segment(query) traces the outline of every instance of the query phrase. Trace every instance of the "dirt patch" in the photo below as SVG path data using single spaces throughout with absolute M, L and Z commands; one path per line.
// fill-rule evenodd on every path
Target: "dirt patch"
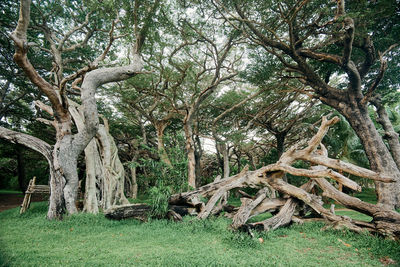
M 5 210 L 13 208 L 18 207 L 22 204 L 24 196 L 23 194 L 5 193 L 1 193 L 0 196 L 0 212 L 1 212 Z M 48 200 L 48 195 L 40 195 L 36 194 L 31 196 L 31 202 L 35 202 L 46 201 Z

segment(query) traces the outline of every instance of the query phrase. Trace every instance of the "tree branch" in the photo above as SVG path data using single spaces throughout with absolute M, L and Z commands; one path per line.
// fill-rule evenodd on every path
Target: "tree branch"
M 7 140 L 12 143 L 15 144 L 20 144 L 32 149 L 38 152 L 44 156 L 48 161 L 48 162 L 52 162 L 52 146 L 45 142 L 37 138 L 30 135 L 10 130 L 6 128 L 0 126 L 0 138 Z

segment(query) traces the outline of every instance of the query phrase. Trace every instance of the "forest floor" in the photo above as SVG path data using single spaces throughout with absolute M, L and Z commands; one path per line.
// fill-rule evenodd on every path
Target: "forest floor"
M 0 191 L 0 212 L 17 207 L 20 207 L 22 203 L 24 198 L 24 194 L 20 192 L 10 192 Z M 31 200 L 31 202 L 37 202 L 44 201 L 48 199 L 48 195 L 32 195 Z
M 82 213 L 72 216 L 67 216 L 61 221 L 46 221 L 47 202 L 33 203 L 28 211 L 20 216 L 18 207 L 0 212 L 0 266 L 177 266 L 382 266 L 400 266 L 400 243 L 367 234 L 357 234 L 346 231 L 327 230 L 322 231 L 323 223 L 319 222 L 296 225 L 267 232 L 255 232 L 254 239 L 244 233 L 234 232 L 229 229 L 231 220 L 223 217 L 200 220 L 186 216 L 182 222 L 178 223 L 165 220 L 152 220 L 145 222 L 134 220 L 111 221 L 107 219 L 101 214 L 95 215 Z M 370 217 L 360 214 L 337 205 L 337 211 L 358 219 L 370 220 Z M 372 192 L 365 192 L 362 198 L 374 202 Z M 266 219 L 271 214 L 263 214 Z M 147 201 L 144 198 L 136 201 Z

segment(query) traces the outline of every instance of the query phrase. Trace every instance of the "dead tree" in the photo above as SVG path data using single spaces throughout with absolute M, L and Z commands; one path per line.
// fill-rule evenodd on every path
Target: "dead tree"
M 393 238 L 400 238 L 400 214 L 384 207 L 368 203 L 339 191 L 327 180 L 328 178 L 356 191 L 360 191 L 362 187 L 339 172 L 343 172 L 385 183 L 396 182 L 393 178 L 381 173 L 376 172 L 336 159 L 329 158 L 325 147 L 321 142 L 331 125 L 339 121 L 337 117 L 329 120 L 323 117 L 320 129 L 304 148 L 300 148 L 296 145 L 290 148 L 287 152 L 283 153 L 278 162 L 253 171 L 244 168 L 241 173 L 212 183 L 201 187 L 196 190 L 174 195 L 170 198 L 169 203 L 176 205 L 184 205 L 196 208 L 198 218 L 204 219 L 211 215 L 214 208 L 222 196 L 231 189 L 249 187 L 262 189 L 254 198 L 242 198 L 242 205 L 233 216 L 232 228 L 237 229 L 242 227 L 268 230 L 287 225 L 293 221 L 300 222 L 301 218 L 294 216 L 296 207 L 304 203 L 333 227 L 338 228 L 345 227 L 354 231 L 359 232 L 366 230 Z M 329 210 L 324 208 L 320 197 L 310 192 L 314 186 L 318 186 L 323 192 L 323 196 L 330 198 L 351 209 L 373 217 L 370 223 L 353 220 L 345 216 L 336 215 Z M 282 179 L 286 173 L 311 178 L 308 182 L 300 187 L 295 186 L 286 182 Z M 260 213 L 279 209 L 278 213 L 271 218 L 257 223 L 246 224 L 249 218 Z M 303 169 L 292 167 L 293 163 L 300 160 L 307 162 L 312 166 L 308 169 Z M 284 198 L 267 198 L 268 187 L 276 190 Z M 203 202 L 204 198 L 209 200 Z

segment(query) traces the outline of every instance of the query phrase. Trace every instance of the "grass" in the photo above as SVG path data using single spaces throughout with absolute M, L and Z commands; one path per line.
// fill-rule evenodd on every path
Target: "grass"
M 396 242 L 370 236 L 330 230 L 321 231 L 322 223 L 313 223 L 298 225 L 269 232 L 257 232 L 254 239 L 243 233 L 231 232 L 228 228 L 230 221 L 224 218 L 217 218 L 201 221 L 186 216 L 183 222 L 177 223 L 161 220 L 155 220 L 145 223 L 134 220 L 112 221 L 107 219 L 102 215 L 81 214 L 67 217 L 62 221 L 49 221 L 45 219 L 47 207 L 45 203 L 32 203 L 31 208 L 23 215 L 18 215 L 18 209 L 12 209 L 0 213 L 0 266 L 173 266 L 338 266 L 382 266 L 380 259 L 391 258 L 400 264 L 400 246 Z M 260 243 L 258 238 L 262 238 L 264 242 Z

